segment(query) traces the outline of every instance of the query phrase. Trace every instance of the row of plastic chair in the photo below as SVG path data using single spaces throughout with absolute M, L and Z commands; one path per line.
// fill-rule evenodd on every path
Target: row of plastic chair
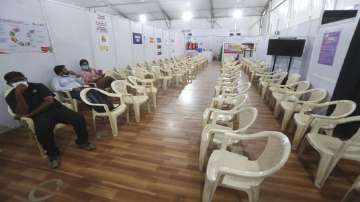
M 360 161 L 360 128 L 350 139 L 344 140 L 333 136 L 335 128 L 340 125 L 347 124 L 360 121 L 360 116 L 350 116 L 354 111 L 356 107 L 356 103 L 350 100 L 340 100 L 323 102 L 326 98 L 327 92 L 322 89 L 309 89 L 311 84 L 307 81 L 298 81 L 289 79 L 285 85 L 270 83 L 269 91 L 270 96 L 273 100 L 275 117 L 279 115 L 282 109 L 284 112 L 282 123 L 282 129 L 285 130 L 292 117 L 296 125 L 296 130 L 293 139 L 292 145 L 294 150 L 300 146 L 299 157 L 308 143 L 320 154 L 321 158 L 317 171 L 314 184 L 317 188 L 321 188 L 325 183 L 334 168 L 340 159 L 344 159 Z M 241 65 L 244 72 L 248 72 L 250 76 L 257 73 L 252 73 L 262 65 L 253 63 L 247 60 Z M 271 101 L 264 98 L 271 105 Z
M 206 173 L 205 182 L 202 199 L 203 202 L 210 202 L 212 199 L 217 187 L 221 186 L 244 191 L 247 193 L 250 202 L 257 202 L 259 199 L 260 186 L 264 179 L 278 171 L 286 162 L 289 156 L 291 149 L 290 143 L 287 137 L 283 133 L 272 131 L 265 131 L 253 134 L 248 134 L 247 129 L 251 127 L 255 121 L 258 113 L 257 109 L 246 104 L 248 96 L 247 93 L 251 86 L 242 75 L 240 65 L 232 61 L 227 60 L 222 64 L 220 76 L 215 87 L 215 94 L 210 105 L 203 113 L 203 129 L 201 137 L 199 160 L 199 168 L 201 171 L 206 167 Z M 247 156 L 242 151 L 241 141 L 262 141 L 267 140 L 265 148 L 256 160 L 249 160 Z
M 128 105 L 132 105 L 135 113 L 135 117 L 136 121 L 140 121 L 140 105 L 147 104 L 148 111 L 150 111 L 150 107 L 149 102 L 152 102 L 154 109 L 156 109 L 157 102 L 156 101 L 157 89 L 154 84 L 154 80 L 137 77 L 140 75 L 124 74 L 127 70 L 125 69 L 114 68 L 110 70 L 104 70 L 105 75 L 113 77 L 115 80 L 111 85 L 111 89 L 105 89 L 109 91 L 99 89 L 95 86 L 82 90 L 81 95 L 82 101 L 88 105 L 94 107 L 99 107 L 105 109 L 102 111 L 97 111 L 93 109 L 92 110 L 93 127 L 96 132 L 96 117 L 108 117 L 109 119 L 112 130 L 112 135 L 115 136 L 118 134 L 117 118 L 121 115 L 125 114 L 128 122 L 129 122 L 129 114 Z M 170 69 L 179 69 L 175 71 L 175 76 L 177 71 L 184 71 L 183 68 L 187 72 L 196 68 L 196 72 L 201 71 L 207 64 L 207 59 L 201 56 L 197 56 L 192 58 L 188 57 L 164 59 L 152 62 L 155 64 L 166 66 Z M 27 117 L 20 117 L 20 123 L 29 129 L 29 135 L 35 142 L 42 158 L 47 158 L 46 152 L 42 147 L 36 137 L 34 124 L 32 119 Z M 94 103 L 88 98 L 88 93 L 95 90 L 108 97 L 113 101 L 118 103 L 114 103 L 114 109 L 109 109 L 108 105 L 104 104 Z M 56 92 L 56 97 L 60 102 L 71 110 L 78 111 L 78 101 L 70 97 L 70 92 Z M 63 124 L 57 124 L 54 130 L 54 132 L 66 125 Z M 14 117 L 16 116 L 8 106 L 8 111 L 11 116 Z M 8 89 L 5 93 L 5 98 L 10 93 L 12 89 Z M 183 80 L 178 80 L 179 84 Z

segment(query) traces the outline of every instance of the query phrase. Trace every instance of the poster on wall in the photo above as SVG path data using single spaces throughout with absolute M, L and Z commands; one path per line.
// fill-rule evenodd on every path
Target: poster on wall
M 224 43 L 223 47 L 225 55 L 226 54 L 240 54 L 242 52 L 242 48 L 241 43 Z
M 318 62 L 320 64 L 332 66 L 334 61 L 335 56 L 337 47 L 339 40 L 341 32 L 339 31 L 335 31 L 337 32 L 330 32 L 324 33 L 320 50 Z
M 99 40 L 99 47 L 101 51 L 109 51 L 110 49 L 109 41 L 108 28 L 106 17 L 105 15 L 98 14 L 97 13 L 95 22 L 96 24 L 96 32 L 98 36 Z
M 133 44 L 142 44 L 142 34 L 140 33 L 133 33 Z
M 155 38 L 153 37 L 149 37 L 149 43 L 154 43 L 155 42 Z
M 157 46 L 156 45 L 157 50 L 155 51 L 157 51 L 157 55 L 162 55 L 162 50 L 161 49 L 162 47 L 161 42 L 162 42 L 161 38 L 157 37 L 159 38 L 156 38 Z
M 22 53 L 29 52 L 45 53 L 52 52 L 50 39 L 48 31 L 45 22 L 32 22 L 19 20 L 15 20 L 0 18 L 0 54 Z

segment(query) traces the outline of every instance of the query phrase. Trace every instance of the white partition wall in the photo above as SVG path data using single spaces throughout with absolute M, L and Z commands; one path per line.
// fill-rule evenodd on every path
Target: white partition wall
M 53 44 L 53 49 L 55 53 L 55 60 L 56 64 L 63 64 L 75 70 L 80 70 L 79 63 L 80 58 L 87 59 L 91 64 L 95 65 L 94 60 L 93 54 L 94 54 L 92 47 L 92 36 L 90 22 L 90 13 L 82 8 L 72 7 L 72 8 L 65 4 L 54 1 L 45 1 L 45 15 L 50 29 L 49 30 L 50 34 Z
M 132 35 L 130 27 L 130 21 L 124 19 L 117 16 L 112 16 L 112 20 L 114 31 L 114 37 L 116 57 L 116 66 L 119 67 L 124 67 L 129 64 L 132 64 L 132 48 L 131 50 L 132 44 Z
M 155 59 L 159 59 L 162 58 L 164 46 L 163 48 L 163 33 L 161 29 L 159 29 L 155 28 L 155 43 L 156 55 Z M 160 55 L 157 53 L 161 53 Z

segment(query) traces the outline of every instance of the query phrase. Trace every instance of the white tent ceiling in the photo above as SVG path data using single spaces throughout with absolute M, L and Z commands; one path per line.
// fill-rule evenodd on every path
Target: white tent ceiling
M 126 18 L 137 21 L 139 14 L 145 14 L 150 21 L 159 20 L 175 20 L 180 19 L 184 11 L 192 11 L 194 18 L 205 19 L 214 19 L 231 17 L 233 9 L 237 8 L 241 11 L 243 16 L 260 16 L 266 5 L 269 0 L 57 0 L 59 1 L 104 12 L 115 15 L 120 15 Z

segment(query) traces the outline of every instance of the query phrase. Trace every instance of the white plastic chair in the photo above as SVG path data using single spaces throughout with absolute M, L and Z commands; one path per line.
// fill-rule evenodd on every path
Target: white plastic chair
M 358 201 L 360 197 L 360 175 L 355 181 L 351 187 L 347 192 L 341 201 L 342 202 L 358 202 Z
M 288 124 L 294 113 L 301 111 L 303 104 L 310 103 L 318 103 L 322 101 L 326 98 L 327 94 L 327 91 L 323 89 L 312 89 L 308 90 L 299 92 L 288 92 L 288 96 L 280 103 L 280 105 L 284 112 L 281 127 L 282 130 L 285 130 Z
M 154 109 L 156 109 L 157 105 L 157 95 L 158 89 L 154 86 L 153 82 L 148 81 L 143 79 L 141 79 L 135 76 L 128 76 L 128 80 L 132 85 L 136 86 L 140 86 L 145 87 L 147 95 L 151 98 L 151 101 L 153 105 Z
M 127 105 L 132 105 L 135 115 L 136 122 L 140 122 L 140 111 L 141 105 L 146 104 L 147 104 L 148 112 L 150 112 L 149 98 L 147 95 L 145 87 L 133 85 L 126 81 L 122 80 L 112 81 L 111 86 L 112 90 L 117 94 L 118 94 L 122 96 L 124 101 Z M 134 95 L 130 93 L 132 92 L 129 92 L 130 89 L 135 91 L 137 93 Z
M 199 158 L 199 166 L 200 170 L 203 170 L 206 160 L 207 154 L 209 153 L 209 149 L 211 149 L 213 145 L 217 146 L 222 143 L 223 139 L 223 134 L 230 132 L 234 134 L 242 135 L 242 134 L 246 133 L 247 129 L 251 127 L 255 121 L 257 117 L 258 112 L 256 108 L 252 107 L 244 107 L 239 110 L 237 115 L 236 126 L 232 127 L 228 127 L 219 125 L 215 123 L 208 124 L 204 128 L 201 137 L 200 151 Z M 237 143 L 235 140 L 233 143 Z
M 303 143 L 300 148 L 299 152 L 299 156 L 302 154 L 306 146 L 306 141 L 319 153 L 321 158 L 319 164 L 316 175 L 314 184 L 318 188 L 322 188 L 332 171 L 335 167 L 339 160 L 344 159 L 356 161 L 360 161 L 360 128 L 349 140 L 342 140 L 338 138 L 327 135 L 321 134 L 321 130 L 323 126 L 328 127 L 329 124 L 331 124 L 335 127 L 338 125 L 347 123 L 356 122 L 360 122 L 360 116 L 354 116 L 341 119 L 333 120 L 328 120 L 325 122 L 317 121 L 311 131 L 307 135 Z
M 272 86 L 273 85 L 281 84 L 286 77 L 287 76 L 287 72 L 281 72 L 271 75 L 267 75 L 261 76 L 261 78 L 259 82 L 259 87 L 261 95 L 261 97 L 264 99 L 262 100 L 266 100 L 266 96 L 268 92 L 268 88 Z
M 241 94 L 234 97 L 223 98 L 221 97 L 214 98 L 210 106 L 206 109 L 205 110 L 203 114 L 203 121 L 202 123 L 203 127 L 210 122 L 215 122 L 220 121 L 225 124 L 232 124 L 229 122 L 231 122 L 236 114 L 246 101 L 249 95 L 245 94 Z M 228 108 L 226 109 L 224 111 L 224 108 Z
M 162 70 L 160 66 L 152 66 L 152 69 L 155 75 L 156 79 L 161 80 L 162 82 L 162 88 L 166 90 L 169 85 L 172 79 L 173 78 L 169 75 L 165 75 L 166 73 Z
M 117 118 L 125 113 L 126 113 L 127 124 L 129 121 L 129 112 L 125 103 L 123 100 L 122 95 L 107 92 L 103 90 L 95 88 L 85 88 L 80 92 L 80 96 L 83 102 L 90 106 L 97 107 L 102 107 L 104 108 L 104 112 L 100 112 L 96 111 L 93 107 L 92 111 L 92 115 L 94 131 L 96 132 L 96 117 L 108 117 L 110 122 L 110 124 L 112 131 L 112 135 L 117 137 L 118 133 L 118 125 Z M 99 92 L 104 95 L 105 95 L 110 98 L 115 98 L 119 100 L 119 104 L 114 104 L 114 109 L 112 110 L 109 109 L 108 105 L 104 104 L 97 103 L 93 103 L 88 97 L 88 94 L 90 90 L 94 90 Z
M 286 85 L 281 85 L 273 86 L 269 89 L 272 93 L 272 97 L 273 97 L 275 101 L 274 108 L 274 115 L 277 117 L 279 115 L 280 109 L 280 103 L 292 92 L 301 92 L 307 90 L 310 86 L 310 82 L 306 81 L 301 81 Z M 299 94 L 298 97 L 300 96 Z
M 356 103 L 350 100 L 338 100 L 334 101 L 317 104 L 313 103 L 309 103 L 305 104 L 300 112 L 294 115 L 294 120 L 296 124 L 296 131 L 293 140 L 292 147 L 295 151 L 303 138 L 307 129 L 311 126 L 313 122 L 318 121 L 326 122 L 326 120 L 334 120 L 347 117 L 347 116 L 351 115 L 356 108 Z M 320 108 L 325 109 L 332 106 L 334 107 L 333 112 L 329 115 L 323 115 L 312 113 L 315 110 Z M 332 134 L 334 128 L 330 123 L 327 129 L 330 133 L 328 134 Z
M 249 202 L 258 202 L 259 198 L 260 185 L 266 177 L 270 176 L 281 169 L 287 161 L 290 154 L 291 147 L 288 138 L 283 134 L 279 132 L 269 131 L 265 131 L 256 134 L 238 135 L 230 133 L 226 133 L 224 136 L 224 141 L 222 144 L 221 150 L 215 150 L 211 155 L 207 167 L 205 182 L 202 199 L 202 202 L 209 202 L 211 201 L 216 190 L 217 186 L 221 186 L 244 191 L 246 192 L 249 198 Z M 229 142 L 231 142 L 235 140 L 240 141 L 264 139 L 267 138 L 267 143 L 264 150 L 257 160 L 250 160 L 245 156 L 226 151 Z

